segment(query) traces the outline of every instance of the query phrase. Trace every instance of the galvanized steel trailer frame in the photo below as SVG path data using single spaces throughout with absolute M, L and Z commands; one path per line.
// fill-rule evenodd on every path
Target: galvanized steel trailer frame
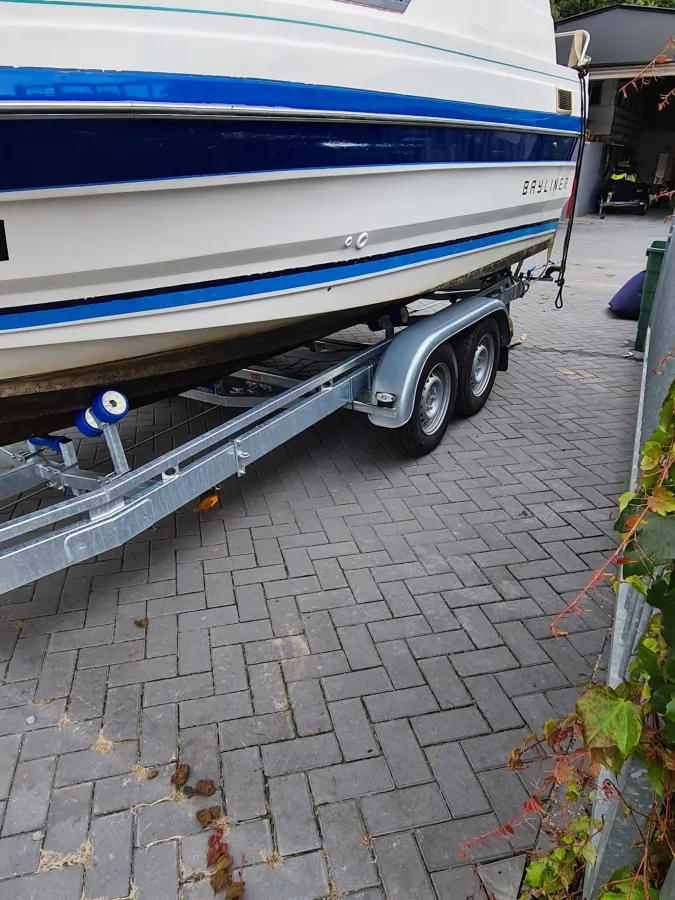
M 420 317 L 396 335 L 389 326 L 385 339 L 372 346 L 328 340 L 320 343 L 319 352 L 340 351 L 346 358 L 302 382 L 260 369 L 243 369 L 235 376 L 247 384 L 264 384 L 285 390 L 269 398 L 233 393 L 220 394 L 203 389 L 186 392 L 183 396 L 216 405 L 252 407 L 232 419 L 141 466 L 131 470 L 116 424 L 100 424 L 115 470 L 106 476 L 79 468 L 75 447 L 68 438 L 49 436 L 29 441 L 23 453 L 0 447 L 0 455 L 13 463 L 9 469 L 0 473 L 0 502 L 41 484 L 67 492 L 74 496 L 0 524 L 0 594 L 115 548 L 229 478 L 245 475 L 246 467 L 341 408 L 346 407 L 365 414 L 378 427 L 399 428 L 412 417 L 417 388 L 424 365 L 436 348 L 487 317 L 494 317 L 500 326 L 503 346 L 508 343 L 509 304 L 527 291 L 530 278 L 515 279 L 510 275 L 482 292 L 455 302 L 436 313 Z M 58 454 L 54 460 L 47 451 Z

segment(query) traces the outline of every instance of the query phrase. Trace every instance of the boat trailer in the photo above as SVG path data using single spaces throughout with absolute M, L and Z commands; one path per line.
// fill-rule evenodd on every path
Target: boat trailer
M 127 399 L 116 390 L 103 391 L 77 418 L 78 430 L 87 437 L 103 436 L 113 469 L 104 474 L 81 467 L 71 438 L 49 435 L 30 439 L 23 450 L 0 447 L 0 464 L 10 462 L 9 468 L 0 469 L 0 502 L 12 501 L 0 508 L 0 514 L 18 502 L 22 493 L 41 485 L 65 493 L 66 499 L 0 523 L 0 594 L 120 546 L 190 502 L 205 497 L 202 508 L 210 508 L 215 487 L 231 476 L 243 476 L 248 466 L 343 407 L 366 415 L 374 425 L 392 430 L 399 447 L 412 456 L 421 456 L 438 446 L 453 412 L 454 399 L 448 393 L 448 378 L 467 388 L 484 375 L 489 362 L 493 369 L 478 408 L 487 400 L 497 369 L 507 368 L 510 331 L 509 304 L 524 295 L 535 278 L 532 270 L 522 277 L 505 276 L 482 291 L 437 291 L 422 300 L 451 302 L 440 311 L 410 318 L 406 327 L 395 333 L 395 325 L 407 321 L 405 306 L 377 325 L 386 329 L 384 338 L 371 345 L 328 338 L 294 352 L 303 364 L 312 364 L 315 374 L 300 379 L 281 373 L 271 365 L 243 369 L 221 381 L 180 395 L 210 405 L 243 410 L 232 418 L 137 468 L 131 468 L 117 425 L 129 411 Z M 486 337 L 468 359 L 466 343 L 488 333 L 496 336 L 496 325 L 500 342 L 492 344 L 493 358 L 488 360 L 489 343 Z M 468 362 L 452 372 L 458 340 Z

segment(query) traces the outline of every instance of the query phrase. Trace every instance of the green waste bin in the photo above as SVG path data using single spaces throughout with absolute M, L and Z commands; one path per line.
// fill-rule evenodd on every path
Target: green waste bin
M 656 240 L 651 244 L 646 253 L 648 259 L 641 304 L 637 335 L 635 343 L 635 350 L 643 352 L 645 348 L 646 336 L 649 325 L 654 297 L 656 290 L 662 265 L 666 244 L 666 240 Z

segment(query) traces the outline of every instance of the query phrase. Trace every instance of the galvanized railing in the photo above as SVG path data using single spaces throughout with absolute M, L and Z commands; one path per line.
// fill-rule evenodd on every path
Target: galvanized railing
M 662 402 L 675 375 L 675 238 L 672 228 L 653 305 L 651 322 L 647 337 L 632 469 L 632 482 L 637 480 L 640 448 L 656 427 Z M 593 817 L 604 819 L 604 827 L 598 839 L 598 858 L 595 866 L 587 868 L 583 896 L 584 900 L 594 900 L 601 886 L 606 883 L 617 869 L 639 862 L 641 850 L 634 845 L 639 836 L 638 826 L 651 807 L 652 793 L 643 767 L 635 760 L 629 760 L 618 779 L 605 770 L 600 777 L 614 783 L 636 814 L 635 818 L 623 816 L 621 805 L 616 798 L 608 799 L 601 794 L 594 802 Z M 623 584 L 618 592 L 612 634 L 607 683 L 615 688 L 624 678 L 638 642 L 644 631 L 651 612 L 643 597 L 630 586 Z M 661 892 L 661 900 L 675 900 L 675 869 L 672 870 Z

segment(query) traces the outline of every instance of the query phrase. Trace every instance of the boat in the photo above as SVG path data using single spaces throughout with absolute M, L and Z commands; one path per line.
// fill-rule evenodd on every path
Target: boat
M 261 358 L 351 325 L 442 285 L 490 275 L 550 246 L 573 186 L 574 157 L 582 123 L 578 73 L 557 63 L 549 0 L 353 0 L 138 0 L 0 0 L 0 445 L 69 426 L 102 387 L 120 389 L 137 406 L 182 390 Z

